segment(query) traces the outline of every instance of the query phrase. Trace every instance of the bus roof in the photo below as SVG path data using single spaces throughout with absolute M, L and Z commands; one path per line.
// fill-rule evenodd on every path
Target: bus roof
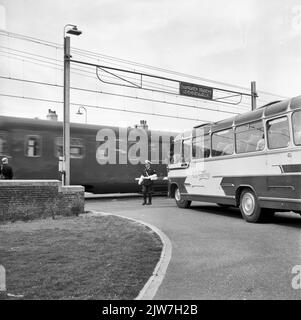
M 260 120 L 264 117 L 268 117 L 284 113 L 290 109 L 293 110 L 297 109 L 301 109 L 301 96 L 298 96 L 291 99 L 280 101 L 273 102 L 261 107 L 257 109 L 246 113 L 240 114 L 234 117 L 230 118 L 210 124 L 211 123 L 205 124 L 211 127 L 211 131 L 214 132 L 229 128 L 235 125 L 240 125 L 251 122 Z M 200 128 L 204 126 L 203 124 L 194 128 Z

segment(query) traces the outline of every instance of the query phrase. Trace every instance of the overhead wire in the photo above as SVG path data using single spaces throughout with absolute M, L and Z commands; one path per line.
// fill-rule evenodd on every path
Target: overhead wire
M 111 107 L 101 106 L 92 105 L 80 103 L 75 103 L 71 102 L 70 105 L 78 106 L 82 106 L 99 109 L 122 112 L 130 113 L 139 114 L 169 118 L 179 119 L 183 120 L 198 121 L 205 123 L 209 121 L 196 118 L 191 118 L 174 116 L 156 113 L 152 113 L 140 111 L 128 110 L 120 109 Z M 63 104 L 63 101 L 59 101 L 57 100 L 40 98 L 25 96 L 16 95 L 0 93 L 0 96 L 8 97 L 13 98 L 18 98 L 36 101 L 49 102 L 54 103 Z
M 57 66 L 57 63 L 58 62 L 63 62 L 60 60 L 55 59 L 48 57 L 47 57 L 40 55 L 33 54 L 27 51 L 18 50 L 7 48 L 9 47 L 0 46 L 0 48 L 2 48 L 20 53 L 22 53 L 26 54 L 25 56 L 14 53 L 8 52 L 2 50 L 2 52 L 15 56 L 21 57 L 25 59 L 27 62 L 26 58 L 31 60 L 45 63 Z M 146 83 L 150 89 L 161 89 L 161 86 L 163 86 L 163 88 L 170 88 L 176 90 L 175 86 L 162 85 L 159 87 L 157 86 L 149 85 L 150 84 L 157 84 L 156 82 L 144 80 L 144 83 Z M 88 71 L 89 67 L 84 65 L 78 65 L 78 68 L 73 67 L 74 70 L 76 70 L 92 74 L 95 74 L 92 72 Z M 36 56 L 50 60 L 55 61 L 56 63 L 53 63 L 39 59 L 33 58 L 28 57 L 27 55 L 31 55 Z M 137 79 L 129 76 L 124 76 L 124 78 L 128 79 L 128 81 L 132 80 L 136 80 Z M 105 75 L 106 78 L 110 79 L 114 79 L 114 77 L 112 76 Z M 192 100 L 191 98 L 185 97 L 187 99 Z M 229 107 L 228 105 L 225 106 Z M 239 106 L 242 107 L 242 105 Z M 84 69 L 79 69 L 82 68 Z
M 53 60 L 57 62 L 57 59 L 53 59 L 48 57 L 37 55 L 36 56 L 44 57 L 42 58 L 44 58 Z M 248 107 L 246 108 L 250 107 L 244 103 L 243 103 L 239 106 L 242 107 Z M 79 71 L 82 72 L 87 72 L 88 74 L 88 71 L 80 69 Z M 60 46 L 55 46 L 55 48 L 60 48 Z M 25 54 L 29 54 L 31 53 L 25 52 Z M 121 60 L 123 59 L 118 59 L 116 58 L 116 60 Z M 152 83 L 150 82 L 148 81 L 148 83 Z M 45 61 L 41 61 L 44 62 L 45 64 Z M 90 55 L 92 54 L 90 53 L 89 53 Z M 26 39 L 28 38 L 27 36 Z M 40 40 L 39 43 L 41 42 Z M 11 49 L 14 50 L 16 49 Z M 114 59 L 115 59 L 115 58 L 111 58 Z M 152 87 L 155 88 L 157 87 Z M 49 44 L 48 42 L 47 44 Z M 107 56 L 106 57 L 107 59 Z M 57 63 L 56 64 L 57 66 Z
M 35 61 L 34 63 L 40 65 L 42 65 L 37 63 L 36 62 L 36 61 L 52 65 L 53 67 L 54 65 L 53 69 L 57 69 L 61 71 L 63 71 L 63 69 L 57 67 L 57 65 L 58 64 L 47 61 L 41 60 L 42 59 L 31 58 L 17 54 L 13 53 L 10 53 L 11 55 L 19 57 L 21 61 L 28 61 L 27 59 Z M 163 102 L 167 104 L 171 104 L 180 106 L 197 108 L 199 109 L 203 109 L 213 111 L 217 111 L 225 113 L 239 114 L 239 112 L 235 112 L 220 110 L 213 109 L 209 108 L 205 108 L 200 106 L 192 106 L 185 104 L 177 104 L 170 102 L 159 100 L 153 101 L 155 102 Z M 89 73 L 94 75 L 94 73 L 84 70 L 77 68 L 73 68 L 71 69 L 77 70 L 81 72 L 84 72 Z M 130 98 L 132 98 L 144 100 L 146 101 L 150 99 L 145 99 L 135 96 L 137 97 L 133 97 L 128 95 L 125 97 Z M 99 93 L 98 91 L 94 91 L 95 93 Z M 94 78 L 95 80 L 95 76 L 90 78 Z M 82 74 L 76 73 L 77 74 L 81 75 Z M 88 91 L 88 90 L 89 89 L 85 90 Z M 91 89 L 90 92 L 92 92 Z M 213 105 L 216 106 L 216 104 Z M 0 51 L 1 53 L 1 49 Z
M 79 53 L 77 54 L 84 53 L 93 57 L 100 57 L 116 61 L 135 66 L 154 70 L 179 76 L 186 77 L 203 81 L 210 83 L 221 85 L 225 85 L 225 86 L 239 89 L 244 90 L 250 91 L 250 89 L 244 87 L 223 82 L 187 74 L 158 67 L 150 66 L 152 65 L 143 64 L 128 60 L 118 58 L 103 54 L 101 54 L 86 50 L 73 47 L 72 51 Z M 60 49 L 63 49 L 63 45 L 52 42 L 31 37 L 15 33 L 8 32 L 0 29 L 0 35 L 4 35 L 8 37 L 11 37 L 44 45 L 49 46 Z M 262 93 L 265 94 L 279 97 L 284 98 L 288 98 L 279 94 L 271 93 L 264 91 L 258 90 L 258 93 Z
M 77 87 L 70 87 L 70 89 L 75 90 L 88 92 L 93 93 L 122 97 L 135 99 L 142 100 L 150 102 L 154 102 L 166 104 L 179 106 L 196 109 L 200 109 L 214 112 L 218 111 L 222 113 L 228 113 L 226 114 L 237 115 L 241 113 L 236 112 L 226 111 L 213 109 L 204 107 L 194 106 L 178 103 L 170 102 L 162 101 L 164 100 L 152 99 L 144 98 L 131 96 L 123 94 L 119 94 L 100 90 L 100 91 L 89 89 Z M 0 75 L 0 79 L 2 79 L 18 81 L 36 84 L 51 86 L 56 87 L 63 88 L 63 85 L 61 85 L 45 82 L 26 79 L 15 78 L 13 77 L 8 77 Z
M 247 90 L 247 88 L 242 87 L 216 81 L 199 77 L 189 75 L 164 69 L 147 65 L 140 64 L 135 62 L 95 53 L 87 50 L 77 49 L 79 48 L 73 48 L 73 51 L 77 52 L 77 54 L 86 56 L 87 57 L 93 57 L 93 59 L 99 58 L 106 59 L 113 61 L 117 61 L 123 63 L 141 67 L 150 68 L 158 71 L 167 72 L 176 75 L 185 76 L 201 80 L 207 81 L 218 84 L 224 84 L 228 86 L 234 87 Z M 58 63 L 60 60 L 51 58 L 46 56 L 39 55 L 24 51 L 14 49 L 2 46 L 1 47 L 5 49 L 38 57 L 49 60 L 55 61 L 57 63 L 51 63 L 48 61 L 43 60 L 15 54 L 15 56 L 19 56 L 21 59 L 19 60 L 30 62 L 34 61 L 39 62 L 49 65 L 54 65 L 57 70 L 64 71 L 58 67 Z M 23 40 L 30 41 L 36 43 L 45 45 L 50 46 L 57 49 L 62 49 L 64 46 L 31 37 L 10 33 L 6 33 L 6 36 L 13 37 Z M 87 76 L 87 74 L 95 75 L 84 68 L 76 68 L 72 67 L 72 70 L 76 70 L 80 72 L 87 73 L 84 75 L 80 73 L 72 71 L 72 73 L 88 77 L 95 79 L 95 76 Z M 180 104 L 172 103 L 160 100 L 156 100 L 153 102 L 157 102 L 183 106 L 189 106 L 185 104 Z M 152 99 L 147 99 L 138 97 L 134 97 L 127 95 L 126 98 L 133 98 L 147 101 Z M 257 91 L 264 94 L 269 95 L 274 95 L 280 97 L 284 97 L 279 95 L 278 95 L 267 92 L 261 91 Z M 271 102 L 267 100 L 264 100 L 259 98 L 258 101 L 265 104 Z M 249 107 L 247 104 L 243 103 L 238 107 L 242 108 L 245 107 Z M 208 108 L 198 107 L 196 108 L 205 109 L 213 110 Z M 214 110 L 220 112 L 224 112 L 225 111 L 219 110 Z M 111 93 L 103 92 L 103 94 L 109 94 Z M 46 66 L 36 63 L 35 64 L 42 66 Z M 151 81 L 147 81 L 145 82 L 152 83 Z M 12 53 L 6 52 L 8 54 Z M 155 86 L 152 88 L 156 88 Z

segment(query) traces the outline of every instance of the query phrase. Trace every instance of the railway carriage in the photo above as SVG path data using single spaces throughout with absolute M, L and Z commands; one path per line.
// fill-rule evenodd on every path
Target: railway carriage
M 144 160 L 151 159 L 154 167 L 159 177 L 154 186 L 154 192 L 167 192 L 167 181 L 163 179 L 167 174 L 167 165 L 169 161 L 171 146 L 176 133 L 160 131 L 149 130 L 143 121 L 141 126 L 124 128 L 71 123 L 71 136 L 70 147 L 71 159 L 71 185 L 84 185 L 86 192 L 101 193 L 119 193 L 140 192 L 140 187 L 135 179 L 139 177 L 143 169 Z M 0 159 L 7 156 L 14 170 L 14 179 L 62 179 L 59 170 L 59 159 L 63 151 L 63 122 L 55 121 L 0 116 Z

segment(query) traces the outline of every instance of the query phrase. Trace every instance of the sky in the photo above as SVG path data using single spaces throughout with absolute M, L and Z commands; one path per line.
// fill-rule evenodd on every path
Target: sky
M 172 0 L 31 0 L 0 0 L 0 29 L 59 44 L 63 43 L 63 28 L 67 23 L 76 24 L 83 33 L 78 37 L 71 37 L 71 47 L 78 48 L 101 54 L 228 84 L 249 88 L 251 81 L 256 81 L 258 91 L 276 93 L 281 96 L 290 97 L 300 95 L 301 55 L 301 0 L 268 0 L 264 1 L 252 0 L 190 0 L 184 1 Z M 71 105 L 71 120 L 75 122 L 83 122 L 85 118 L 75 114 L 79 106 L 104 106 L 117 109 L 162 114 L 177 117 L 179 119 L 86 107 L 89 123 L 125 126 L 133 125 L 143 119 L 147 120 L 151 128 L 166 130 L 182 129 L 195 125 L 199 120 L 214 121 L 231 116 L 230 112 L 241 112 L 249 110 L 248 106 L 214 105 L 207 101 L 200 101 L 128 88 L 102 84 L 98 80 L 71 73 L 71 85 L 118 94 L 119 97 L 92 93 L 71 91 L 71 100 L 78 105 Z M 14 60 L 4 47 L 15 50 L 25 51 L 62 60 L 62 51 L 1 35 L 0 43 L 0 76 L 10 77 L 62 84 L 63 75 L 61 71 L 30 64 L 20 59 Z M 49 108 L 56 110 L 62 121 L 62 104 L 0 96 L 0 115 L 44 118 Z M 0 78 L 0 94 L 32 96 L 50 100 L 62 100 L 62 89 L 30 84 Z M 219 112 L 166 104 L 170 101 L 174 103 L 218 109 Z M 259 104 L 275 100 L 275 96 L 259 95 Z M 136 66 L 134 70 L 150 72 L 157 75 L 167 75 L 165 73 Z M 202 85 L 218 85 L 187 77 L 186 80 Z M 119 95 L 136 95 L 143 99 L 137 101 Z M 73 54 L 75 58 L 88 61 L 85 57 Z M 108 60 L 98 59 L 93 62 L 109 63 Z M 178 78 L 180 76 L 169 74 L 169 77 Z M 126 68 L 134 67 L 123 63 Z M 166 101 L 162 103 L 149 100 Z

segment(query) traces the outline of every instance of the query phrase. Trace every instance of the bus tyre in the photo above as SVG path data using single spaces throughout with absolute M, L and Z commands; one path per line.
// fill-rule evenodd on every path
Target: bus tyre
M 241 193 L 240 200 L 240 205 L 239 207 L 242 215 L 245 221 L 252 223 L 256 223 L 261 221 L 262 219 L 262 211 L 259 205 L 257 198 L 255 194 L 252 190 L 248 189 L 246 189 Z
M 189 208 L 191 204 L 191 201 L 181 199 L 181 196 L 179 188 L 176 188 L 175 193 L 175 199 L 176 203 L 179 208 Z

